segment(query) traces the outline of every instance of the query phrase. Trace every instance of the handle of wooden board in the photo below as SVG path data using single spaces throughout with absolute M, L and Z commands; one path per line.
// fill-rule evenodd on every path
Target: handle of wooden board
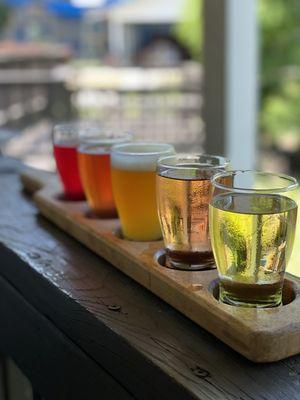
M 23 186 L 23 187 L 27 192 L 32 194 L 43 188 L 45 186 L 56 179 L 56 177 L 54 173 L 49 172 L 33 168 L 28 168 L 26 169 L 20 173 L 20 180 Z

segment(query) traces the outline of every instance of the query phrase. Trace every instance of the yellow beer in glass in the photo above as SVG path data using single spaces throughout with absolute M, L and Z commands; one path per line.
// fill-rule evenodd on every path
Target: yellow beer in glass
M 174 154 L 174 147 L 168 144 L 159 143 L 135 142 L 113 146 L 111 153 L 111 170 L 113 190 L 115 201 L 119 216 L 124 237 L 130 240 L 141 241 L 152 241 L 161 239 L 161 230 L 157 212 L 156 191 L 156 165 L 159 158 L 163 156 Z
M 265 172 L 246 170 L 219 173 L 212 178 L 212 196 L 209 207 L 210 229 L 213 250 L 219 275 L 219 300 L 230 305 L 257 308 L 275 307 L 281 304 L 285 270 L 290 258 L 293 246 L 297 216 L 297 204 L 292 198 L 298 186 L 297 180 L 292 177 Z

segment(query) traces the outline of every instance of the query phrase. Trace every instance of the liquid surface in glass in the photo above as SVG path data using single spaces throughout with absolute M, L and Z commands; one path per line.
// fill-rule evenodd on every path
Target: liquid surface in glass
M 220 278 L 220 299 L 225 302 L 236 305 L 253 305 L 265 307 L 269 304 L 273 306 L 280 304 L 285 266 L 288 262 L 292 251 L 297 213 L 297 205 L 292 199 L 278 195 L 231 193 L 224 193 L 214 197 L 210 206 L 210 232 L 215 259 L 217 264 Z

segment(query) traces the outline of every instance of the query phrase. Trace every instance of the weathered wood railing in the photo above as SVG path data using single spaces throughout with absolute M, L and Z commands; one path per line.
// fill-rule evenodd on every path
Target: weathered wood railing
M 70 91 L 65 87 L 65 79 L 58 74 L 56 69 L 0 69 L 0 125 L 13 125 L 24 124 L 42 116 L 48 116 L 59 119 L 65 119 L 70 115 L 71 111 Z

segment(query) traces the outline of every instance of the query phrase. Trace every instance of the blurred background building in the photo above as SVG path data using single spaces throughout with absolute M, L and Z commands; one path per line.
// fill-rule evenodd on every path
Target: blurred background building
M 202 99 L 201 89 L 202 81 L 202 67 L 200 63 L 200 1 L 193 2 L 184 0 L 90 0 L 85 1 L 49 0 L 6 0 L 0 7 L 0 27 L 1 31 L 0 54 L 0 119 L 2 152 L 20 158 L 31 165 L 53 170 L 50 135 L 53 124 L 58 121 L 82 118 L 99 119 L 102 125 L 107 125 L 111 128 L 133 131 L 137 137 L 171 142 L 183 150 L 190 148 L 201 150 L 203 142 L 203 124 L 201 115 Z M 195 58 L 185 39 L 186 9 L 197 12 L 189 23 L 191 27 L 196 19 L 196 44 L 199 48 Z
M 218 98 L 223 96 L 221 88 L 222 62 L 228 64 L 238 83 L 243 81 L 240 72 L 249 67 L 244 63 L 239 70 L 238 63 L 227 44 L 223 42 L 220 15 L 223 7 L 240 7 L 239 13 L 249 14 L 250 3 L 255 4 L 256 27 L 259 34 L 259 56 L 257 60 L 257 83 L 258 115 L 254 117 L 252 132 L 257 128 L 256 157 L 257 164 L 264 168 L 298 174 L 300 167 L 300 112 L 300 56 L 298 43 L 300 26 L 300 4 L 295 0 L 245 0 L 242 5 L 236 0 L 212 0 L 206 8 L 217 9 L 212 17 L 203 11 L 204 0 L 2 0 L 0 4 L 0 138 L 2 152 L 18 157 L 32 165 L 53 170 L 50 136 L 53 124 L 58 121 L 82 118 L 99 119 L 102 124 L 133 131 L 140 138 L 170 141 L 182 149 L 223 149 L 210 143 L 224 140 L 221 126 L 216 123 L 223 118 L 218 109 L 226 106 L 227 100 L 217 106 Z M 215 66 L 211 60 L 208 70 L 203 74 L 203 42 L 205 42 L 207 55 L 215 51 Z M 229 149 L 240 146 L 239 137 L 246 137 L 245 124 L 233 135 Z M 204 96 L 203 90 L 215 84 L 214 107 L 209 106 L 209 96 Z M 251 46 L 245 42 L 245 55 L 252 60 Z M 230 25 L 237 24 L 237 20 L 248 22 L 238 15 L 232 18 Z M 247 96 L 245 85 L 249 78 L 245 73 L 241 90 Z M 204 115 L 205 105 L 211 109 L 209 118 Z M 236 41 L 243 41 L 243 35 L 238 33 Z M 231 30 L 223 28 L 223 37 Z M 237 25 L 237 33 L 244 27 Z M 239 112 L 234 111 L 237 121 Z

